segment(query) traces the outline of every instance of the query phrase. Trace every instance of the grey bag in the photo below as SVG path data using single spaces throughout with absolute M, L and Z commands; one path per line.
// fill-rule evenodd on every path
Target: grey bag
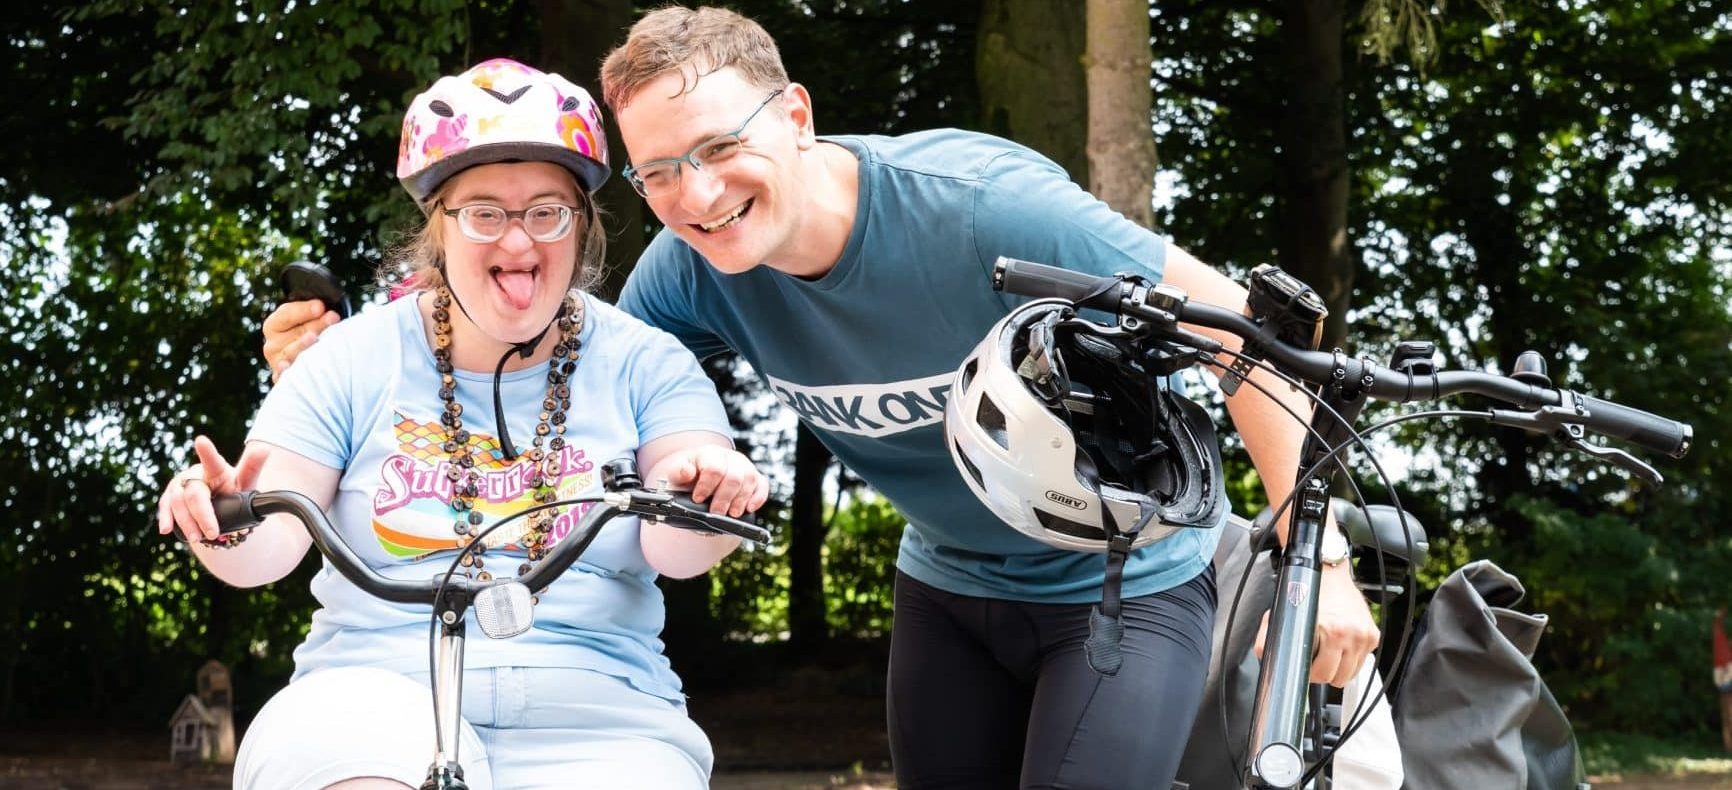
M 1525 614 L 1511 609 L 1526 593 L 1519 580 L 1489 561 L 1475 561 L 1455 571 L 1436 592 L 1422 620 L 1405 669 L 1394 692 L 1395 725 L 1402 745 L 1407 790 L 1522 788 L 1529 790 L 1566 790 L 1588 787 L 1573 732 L 1562 710 L 1530 661 L 1548 620 L 1544 614 Z

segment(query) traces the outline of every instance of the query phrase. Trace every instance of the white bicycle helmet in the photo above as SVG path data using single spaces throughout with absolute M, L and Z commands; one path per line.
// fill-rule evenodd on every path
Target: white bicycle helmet
M 1146 353 L 1122 330 L 1079 319 L 1069 301 L 1050 299 L 1023 304 L 999 321 L 959 368 L 946 408 L 945 427 L 950 451 L 966 484 L 994 514 L 1017 531 L 1051 547 L 1105 553 L 1116 535 L 1123 550 L 1141 547 L 1170 536 L 1179 527 L 1214 527 L 1225 505 L 1223 471 L 1213 423 L 1205 410 L 1171 390 L 1157 358 Z

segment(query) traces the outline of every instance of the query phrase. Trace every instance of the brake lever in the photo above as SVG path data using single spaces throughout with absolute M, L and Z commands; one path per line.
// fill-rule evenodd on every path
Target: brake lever
M 1533 411 L 1494 409 L 1490 410 L 1492 424 L 1515 427 L 1534 433 L 1548 433 L 1560 443 L 1598 459 L 1618 466 L 1656 487 L 1663 485 L 1664 478 L 1656 469 L 1627 452 L 1620 449 L 1591 444 L 1586 441 L 1586 431 L 1581 423 L 1583 418 L 1573 409 L 1573 395 L 1565 391 L 1567 405 L 1562 407 L 1546 406 Z
M 658 522 L 677 521 L 680 527 L 718 534 L 730 534 L 752 543 L 761 548 L 768 546 L 771 539 L 770 531 L 765 527 L 743 520 L 712 512 L 678 493 L 643 489 L 633 489 L 610 492 L 604 497 L 619 497 L 624 500 L 618 506 L 623 510 Z
M 1584 440 L 1566 433 L 1560 433 L 1557 438 L 1565 445 L 1599 459 L 1619 466 L 1656 487 L 1663 486 L 1664 478 L 1656 469 L 1625 451 L 1620 449 L 1590 444 Z

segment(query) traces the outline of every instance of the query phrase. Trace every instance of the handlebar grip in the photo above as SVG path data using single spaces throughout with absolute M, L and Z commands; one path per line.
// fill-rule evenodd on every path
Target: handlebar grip
M 249 490 L 233 494 L 213 495 L 212 504 L 218 523 L 220 532 L 226 534 L 239 531 L 257 526 L 261 518 L 253 509 L 253 501 L 256 491 Z
M 1585 425 L 1600 434 L 1629 441 L 1648 449 L 1678 458 L 1684 457 L 1690 449 L 1693 436 L 1692 426 L 1643 411 L 1586 395 L 1578 395 L 1588 413 Z
M 236 494 L 226 494 L 213 496 L 211 502 L 218 523 L 219 533 L 225 535 L 243 531 L 256 526 L 261 519 L 253 509 L 253 498 L 256 491 L 244 491 Z M 189 542 L 177 523 L 173 530 L 174 537 L 182 543 Z
M 1000 255 L 994 265 L 992 284 L 995 290 L 1038 298 L 1061 298 L 1082 306 L 1117 313 L 1120 307 L 1121 291 L 1119 277 L 1102 277 Z

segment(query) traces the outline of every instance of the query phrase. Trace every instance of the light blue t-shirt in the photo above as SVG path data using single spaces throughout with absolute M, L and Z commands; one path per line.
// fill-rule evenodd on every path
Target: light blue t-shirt
M 343 473 L 329 515 L 362 560 L 392 578 L 423 579 L 446 571 L 456 545 L 441 414 L 439 378 L 415 298 L 405 298 L 339 323 L 303 355 L 267 397 L 248 437 L 292 451 Z M 572 375 L 558 494 L 562 498 L 600 493 L 600 466 L 658 437 L 692 429 L 731 435 L 720 399 L 692 356 L 671 337 L 586 294 L 581 356 Z M 662 653 L 663 600 L 640 546 L 636 518 L 617 518 L 605 525 L 582 559 L 541 594 L 532 630 L 509 640 L 491 640 L 473 630 L 466 644 L 465 667 L 577 667 L 619 676 L 644 692 L 681 701 L 680 682 Z M 319 603 L 309 635 L 295 653 L 297 677 L 328 666 L 376 666 L 404 672 L 427 671 L 430 608 L 379 601 L 353 585 L 326 562 L 311 584 Z M 481 494 L 474 502 L 488 523 L 533 504 L 525 487 L 526 457 L 508 465 L 498 449 L 490 371 L 455 373 L 465 429 L 495 449 L 495 463 L 483 464 Z M 522 452 L 533 438 L 547 386 L 546 364 L 504 374 L 501 393 L 513 442 Z M 514 576 L 525 555 L 513 545 L 485 553 L 486 570 Z M 549 535 L 555 545 L 575 528 L 580 512 L 558 516 Z
M 898 136 L 825 137 L 859 157 L 858 215 L 836 268 L 812 282 L 761 266 L 737 275 L 720 274 L 672 232 L 657 235 L 631 275 L 619 307 L 673 333 L 701 357 L 732 348 L 752 365 L 777 398 L 798 414 L 840 460 L 888 497 L 908 519 L 897 567 L 917 580 L 955 593 L 1035 602 L 1074 603 L 1100 600 L 1105 556 L 1057 550 L 1021 535 L 994 517 L 963 483 L 943 442 L 942 412 L 956 369 L 992 326 L 1021 300 L 990 289 L 991 266 L 1002 255 L 1099 274 L 1138 270 L 1158 279 L 1164 264 L 1164 241 L 1079 189 L 1056 164 L 1023 146 L 990 136 L 948 129 Z M 1124 595 L 1146 595 L 1178 585 L 1201 572 L 1212 556 L 1219 529 L 1187 529 L 1139 551 L 1126 564 Z

